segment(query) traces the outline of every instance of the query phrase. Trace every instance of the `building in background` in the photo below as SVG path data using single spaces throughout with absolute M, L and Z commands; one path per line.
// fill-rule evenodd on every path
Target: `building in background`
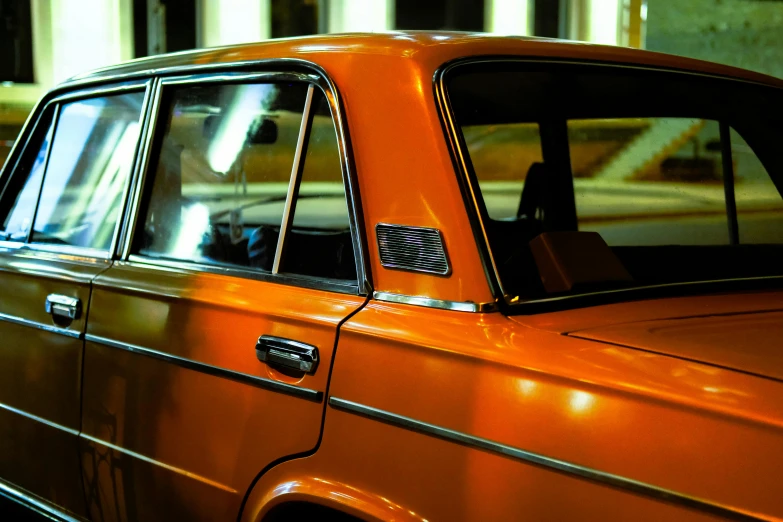
M 322 33 L 416 29 L 480 31 L 506 35 L 532 35 L 653 49 L 732 64 L 783 76 L 783 0 L 652 0 L 648 9 L 647 0 L 0 0 L 0 163 L 4 160 L 7 150 L 35 101 L 49 88 L 79 72 L 143 56 L 189 49 L 258 41 L 271 38 Z

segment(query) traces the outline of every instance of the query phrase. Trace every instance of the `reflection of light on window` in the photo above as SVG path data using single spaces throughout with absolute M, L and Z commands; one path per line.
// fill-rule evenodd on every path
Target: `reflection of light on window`
M 209 225 L 209 210 L 204 204 L 196 203 L 188 207 L 183 208 L 181 221 L 176 242 L 172 252 L 172 257 L 191 259 L 197 256 L 197 249 L 203 240 L 203 236 Z
M 251 125 L 263 104 L 264 100 L 272 97 L 275 87 L 271 85 L 240 85 L 234 89 L 232 98 L 223 114 L 215 134 L 209 145 L 207 156 L 209 164 L 213 171 L 220 173 L 227 173 L 236 160 L 245 142 L 246 137 Z
M 537 383 L 533 381 L 525 379 L 517 379 L 517 387 L 523 395 L 529 395 L 533 393 L 537 387 Z
M 100 110 L 106 103 L 106 99 L 96 99 L 85 102 L 77 102 L 63 106 L 51 148 L 50 157 L 55 159 L 49 163 L 36 217 L 36 229 L 40 230 L 39 226 L 44 226 L 57 219 L 52 217 L 57 207 L 58 201 L 63 197 L 68 183 L 76 168 L 77 164 L 94 129 L 99 120 Z
M 594 396 L 589 393 L 581 391 L 575 391 L 571 393 L 570 405 L 571 409 L 577 412 L 582 412 L 588 410 L 592 405 L 594 401 Z
M 590 9 L 589 18 L 590 28 L 589 32 L 590 36 L 589 41 L 603 44 L 614 45 L 618 45 L 619 5 L 618 0 L 593 0 L 590 4 Z

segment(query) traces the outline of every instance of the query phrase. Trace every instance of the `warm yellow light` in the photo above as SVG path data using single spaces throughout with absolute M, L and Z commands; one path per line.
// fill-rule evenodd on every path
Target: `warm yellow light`
M 619 0 L 590 0 L 589 25 L 589 41 L 595 43 L 614 45 L 618 45 L 618 35 L 620 11 L 620 7 Z
M 487 0 L 486 5 L 485 23 L 487 31 L 490 32 L 505 35 L 531 35 L 532 31 L 530 25 L 530 20 L 529 11 L 530 5 L 529 0 Z
M 330 0 L 329 5 L 329 32 L 377 32 L 392 29 L 394 16 L 393 8 L 394 4 L 393 0 Z
M 580 413 L 589 410 L 592 406 L 594 401 L 594 397 L 592 394 L 582 391 L 575 391 L 571 393 L 570 404 L 571 409 L 575 412 Z
M 271 34 L 270 27 L 271 14 L 269 8 L 270 0 L 208 0 L 203 2 L 202 42 L 204 47 L 210 47 L 255 42 L 269 38 Z

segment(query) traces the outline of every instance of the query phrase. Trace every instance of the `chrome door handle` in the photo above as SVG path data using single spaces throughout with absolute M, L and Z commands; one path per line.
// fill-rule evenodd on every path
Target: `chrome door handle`
M 46 312 L 54 316 L 66 318 L 72 320 L 76 319 L 79 317 L 81 310 L 81 303 L 80 299 L 58 294 L 49 294 L 46 299 L 45 306 Z
M 276 365 L 308 373 L 314 373 L 317 367 L 319 358 L 317 347 L 300 342 L 274 336 L 262 335 L 258 340 L 256 346 L 256 352 L 257 358 L 261 361 L 271 365 Z

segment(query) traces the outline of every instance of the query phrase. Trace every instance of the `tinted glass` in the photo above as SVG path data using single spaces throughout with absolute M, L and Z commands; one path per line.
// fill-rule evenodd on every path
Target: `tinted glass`
M 714 245 L 729 244 L 728 224 L 725 203 L 719 130 L 718 122 L 697 118 L 622 118 L 612 119 L 568 120 L 568 135 L 579 230 L 598 232 L 610 246 L 659 245 Z
M 471 172 L 481 191 L 480 206 L 493 259 L 506 294 L 512 302 L 549 296 L 563 290 L 546 290 L 543 279 L 564 265 L 579 267 L 586 283 L 575 283 L 568 292 L 589 293 L 606 289 L 674 283 L 783 276 L 783 199 L 778 188 L 783 186 L 783 161 L 778 151 L 783 138 L 783 98 L 779 89 L 720 79 L 665 72 L 571 65 L 473 64 L 456 69 L 447 82 L 452 109 L 470 158 Z M 596 233 L 600 236 L 591 248 L 608 247 L 600 256 L 614 256 L 628 275 L 607 281 L 590 278 L 585 252 L 576 247 L 597 237 L 575 231 Z M 565 241 L 561 259 L 541 248 L 544 232 L 569 232 L 558 236 Z M 734 216 L 725 194 L 734 194 L 737 208 L 738 238 L 730 232 Z M 732 165 L 732 180 L 724 180 L 724 165 Z
M 321 92 L 317 90 L 312 104 L 315 110 L 298 195 L 295 206 L 292 227 L 287 238 L 281 268 L 283 272 L 334 279 L 356 280 L 355 261 L 349 221 L 349 217 L 336 132 L 327 101 Z
M 50 156 L 45 175 L 31 241 L 36 242 L 60 244 L 106 250 L 110 248 L 121 209 L 121 204 L 137 148 L 140 129 L 140 117 L 144 93 L 140 92 L 78 101 L 62 105 L 53 138 Z
M 9 204 L 0 238 L 15 241 L 26 241 L 30 230 L 43 176 L 46 153 L 51 139 L 52 128 L 51 123 L 51 114 L 44 117 L 35 131 L 19 166 L 15 171 L 3 199 L 4 207 L 7 200 Z
M 137 236 L 136 251 L 144 255 L 184 261 L 255 268 L 265 271 L 271 270 L 282 218 L 301 122 L 307 86 L 303 84 L 254 83 L 174 87 L 166 98 L 167 114 L 162 136 L 151 164 L 154 178 L 146 209 L 143 228 Z

